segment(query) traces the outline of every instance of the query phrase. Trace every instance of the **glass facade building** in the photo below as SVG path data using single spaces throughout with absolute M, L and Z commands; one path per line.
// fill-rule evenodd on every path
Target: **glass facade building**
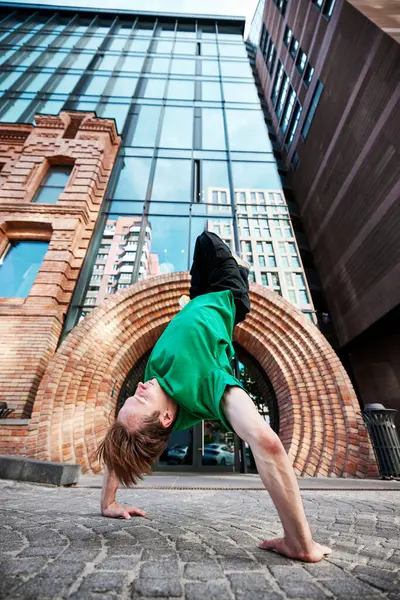
M 189 269 L 196 238 L 203 230 L 213 231 L 252 265 L 251 280 L 281 295 L 314 320 L 314 311 L 277 165 L 243 38 L 243 21 L 230 19 L 174 18 L 118 14 L 44 10 L 29 12 L 3 8 L 0 24 L 0 122 L 32 123 L 37 113 L 57 115 L 61 110 L 93 112 L 99 117 L 114 118 L 122 143 L 95 233 L 66 322 L 66 334 L 81 319 L 110 295 L 148 277 Z M 217 464 L 231 465 L 233 439 L 211 432 L 211 425 L 204 424 L 204 439 L 227 447 L 214 449 Z M 58 185 L 61 192 L 69 176 L 67 168 L 43 183 L 37 193 L 52 202 Z M 189 437 L 172 440 L 171 444 L 185 446 L 184 453 L 176 447 L 176 461 L 188 460 Z

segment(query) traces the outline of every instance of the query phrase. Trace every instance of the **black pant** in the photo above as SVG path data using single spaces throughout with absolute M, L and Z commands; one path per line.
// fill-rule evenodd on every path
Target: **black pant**
M 235 325 L 244 320 L 246 315 L 250 310 L 249 286 L 247 270 L 237 264 L 226 244 L 214 233 L 205 231 L 197 238 L 195 248 L 192 267 L 190 272 L 191 276 L 190 298 L 211 292 L 231 290 L 234 298 L 236 309 Z

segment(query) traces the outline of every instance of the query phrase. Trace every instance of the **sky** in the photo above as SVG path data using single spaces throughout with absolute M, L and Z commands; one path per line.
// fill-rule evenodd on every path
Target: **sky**
M 67 6 L 87 8 L 145 10 L 150 12 L 187 13 L 193 13 L 218 15 L 223 14 L 228 15 L 243 16 L 247 18 L 247 29 L 249 26 L 258 0 L 146 0 L 146 3 L 141 0 L 12 0 L 16 4 L 34 4 Z M 7 2 L 5 0 L 0 0 L 0 5 Z

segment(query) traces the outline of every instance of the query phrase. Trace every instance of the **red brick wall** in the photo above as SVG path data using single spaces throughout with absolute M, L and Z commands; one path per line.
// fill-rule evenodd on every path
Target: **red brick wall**
M 112 296 L 101 306 L 96 308 L 70 333 L 51 361 L 39 388 L 29 428 L 27 454 L 42 459 L 80 463 L 85 471 L 97 471 L 101 468 L 93 459 L 93 453 L 107 428 L 114 419 L 116 402 L 121 388 L 132 367 L 145 352 L 151 348 L 177 310 L 180 295 L 188 292 L 189 274 L 178 273 L 150 278 Z M 252 310 L 246 321 L 235 329 L 235 340 L 255 358 L 265 370 L 275 390 L 280 414 L 280 436 L 298 475 L 355 476 L 362 477 L 378 474 L 369 439 L 361 418 L 357 399 L 348 377 L 337 356 L 317 328 L 300 312 L 276 294 L 260 286 L 252 285 Z
M 76 120 L 77 114 L 63 112 L 58 117 L 36 116 L 36 126 L 13 124 L 0 124 L 0 163 L 4 164 L 0 180 L 0 252 L 11 240 L 49 240 L 49 246 L 38 274 L 27 298 L 0 298 L 0 399 L 16 410 L 8 418 L 30 417 L 38 387 L 48 364 L 56 349 L 63 323 L 92 234 L 120 143 L 113 121 L 98 119 L 91 113 L 82 113 L 80 125 L 73 140 L 63 137 L 72 117 Z M 73 170 L 65 190 L 54 205 L 34 203 L 34 196 L 47 170 L 53 164 L 73 164 Z M 18 435 L 15 450 L 20 448 Z
M 28 432 L 28 423 L 22 424 L 17 423 L 17 419 L 9 419 L 9 423 L 0 425 L 0 455 L 4 454 L 13 455 L 26 455 L 26 443 Z M 16 425 L 12 422 L 16 422 Z

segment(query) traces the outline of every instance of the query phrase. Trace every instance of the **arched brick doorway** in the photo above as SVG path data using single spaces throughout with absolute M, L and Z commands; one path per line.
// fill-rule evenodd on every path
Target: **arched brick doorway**
M 187 292 L 189 277 L 186 272 L 151 278 L 109 298 L 103 306 L 97 308 L 73 330 L 52 359 L 39 388 L 29 428 L 28 454 L 42 459 L 80 463 L 84 470 L 98 470 L 99 466 L 92 460 L 93 452 L 113 417 L 118 394 L 131 368 L 154 344 L 177 310 L 179 297 Z M 289 303 L 267 289 L 253 284 L 251 290 L 252 310 L 246 321 L 236 328 L 235 339 L 264 369 L 272 384 L 277 397 L 280 417 L 280 436 L 299 475 L 367 476 L 376 472 L 372 449 L 359 412 L 358 402 L 348 377 L 335 353 L 317 329 Z

